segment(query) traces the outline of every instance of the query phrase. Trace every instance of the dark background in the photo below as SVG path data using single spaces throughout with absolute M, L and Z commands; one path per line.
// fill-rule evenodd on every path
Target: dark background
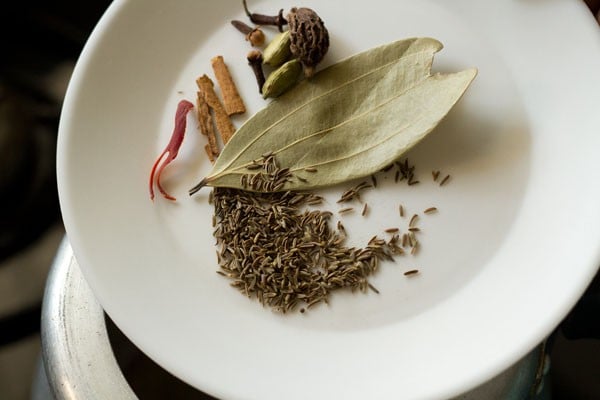
M 39 319 L 44 280 L 53 256 L 64 233 L 60 216 L 55 177 L 55 155 L 58 123 L 63 96 L 74 64 L 90 32 L 110 2 L 106 0 L 74 1 L 59 0 L 55 1 L 32 1 L 2 6 L 0 13 L 0 390 L 1 400 L 16 400 L 29 398 L 31 383 L 39 353 Z M 597 278 L 586 295 L 557 331 L 552 342 L 552 384 L 555 399 L 600 399 L 600 283 Z M 153 386 L 151 396 L 143 376 L 132 375 L 132 383 L 142 398 L 155 398 L 162 392 Z M 173 378 L 166 376 L 140 353 L 137 362 L 151 376 L 163 376 L 163 380 L 172 384 Z M 599 18 L 600 0 L 587 0 L 593 15 Z M 116 333 L 116 341 L 127 342 Z

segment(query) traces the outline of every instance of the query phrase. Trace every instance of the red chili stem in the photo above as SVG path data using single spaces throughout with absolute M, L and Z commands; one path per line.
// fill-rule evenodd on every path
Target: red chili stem
M 173 161 L 176 157 L 183 141 L 185 135 L 187 114 L 194 106 L 192 103 L 186 100 L 181 100 L 178 104 L 175 116 L 175 124 L 173 132 L 169 142 L 166 147 L 154 163 L 150 174 L 149 185 L 150 199 L 154 200 L 154 183 L 155 181 L 160 193 L 167 199 L 175 202 L 176 198 L 167 193 L 160 183 L 161 175 L 166 166 Z

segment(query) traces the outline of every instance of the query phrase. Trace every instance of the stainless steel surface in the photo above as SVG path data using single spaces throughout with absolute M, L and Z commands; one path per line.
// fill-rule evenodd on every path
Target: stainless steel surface
M 105 323 L 103 310 L 90 290 L 81 273 L 67 239 L 63 239 L 47 281 L 42 312 L 42 354 L 48 382 L 55 398 L 61 400 L 121 399 L 125 400 L 137 398 L 127 383 L 116 361 L 110 345 Z

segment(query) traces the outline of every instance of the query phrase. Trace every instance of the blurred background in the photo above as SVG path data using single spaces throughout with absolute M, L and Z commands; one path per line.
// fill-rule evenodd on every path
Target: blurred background
M 58 124 L 63 97 L 76 60 L 92 29 L 110 2 L 106 0 L 71 1 L 61 0 L 41 2 L 36 0 L 4 5 L 0 15 L 0 192 L 0 314 L 0 400 L 18 400 L 31 398 L 33 382 L 40 355 L 40 311 L 46 276 L 64 233 L 59 209 L 55 176 L 55 155 Z M 551 338 L 551 382 L 554 399 L 600 399 L 600 281 L 597 277 L 586 295 Z M 128 374 L 140 398 L 156 398 L 156 388 L 148 389 L 143 375 Z M 168 376 L 139 352 L 137 365 L 150 376 Z M 592 17 L 600 21 L 600 0 L 587 0 Z M 121 346 L 133 346 L 113 328 L 115 341 Z M 181 389 L 179 398 L 193 398 L 192 392 Z M 177 382 L 173 377 L 167 377 L 170 382 Z M 147 393 L 153 391 L 154 397 Z

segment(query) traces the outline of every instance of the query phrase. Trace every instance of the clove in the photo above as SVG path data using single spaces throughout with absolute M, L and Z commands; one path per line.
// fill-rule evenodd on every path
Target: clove
M 256 78 L 257 83 L 259 88 L 259 93 L 263 94 L 262 93 L 262 89 L 265 82 L 265 78 L 264 73 L 262 67 L 263 62 L 263 58 L 261 52 L 257 50 L 253 50 L 248 53 L 247 57 L 248 63 L 252 69 Z
M 253 28 L 249 26 L 243 22 L 238 20 L 232 20 L 231 23 L 237 30 L 246 35 L 246 40 L 249 41 L 252 46 L 262 46 L 265 41 L 265 36 L 260 27 Z
M 261 14 L 251 13 L 248 9 L 246 0 L 242 0 L 245 12 L 250 19 L 254 24 L 261 25 L 272 25 L 277 26 L 280 32 L 283 31 L 282 27 L 287 24 L 287 20 L 283 16 L 283 9 L 280 9 L 278 14 L 274 16 L 269 16 Z

